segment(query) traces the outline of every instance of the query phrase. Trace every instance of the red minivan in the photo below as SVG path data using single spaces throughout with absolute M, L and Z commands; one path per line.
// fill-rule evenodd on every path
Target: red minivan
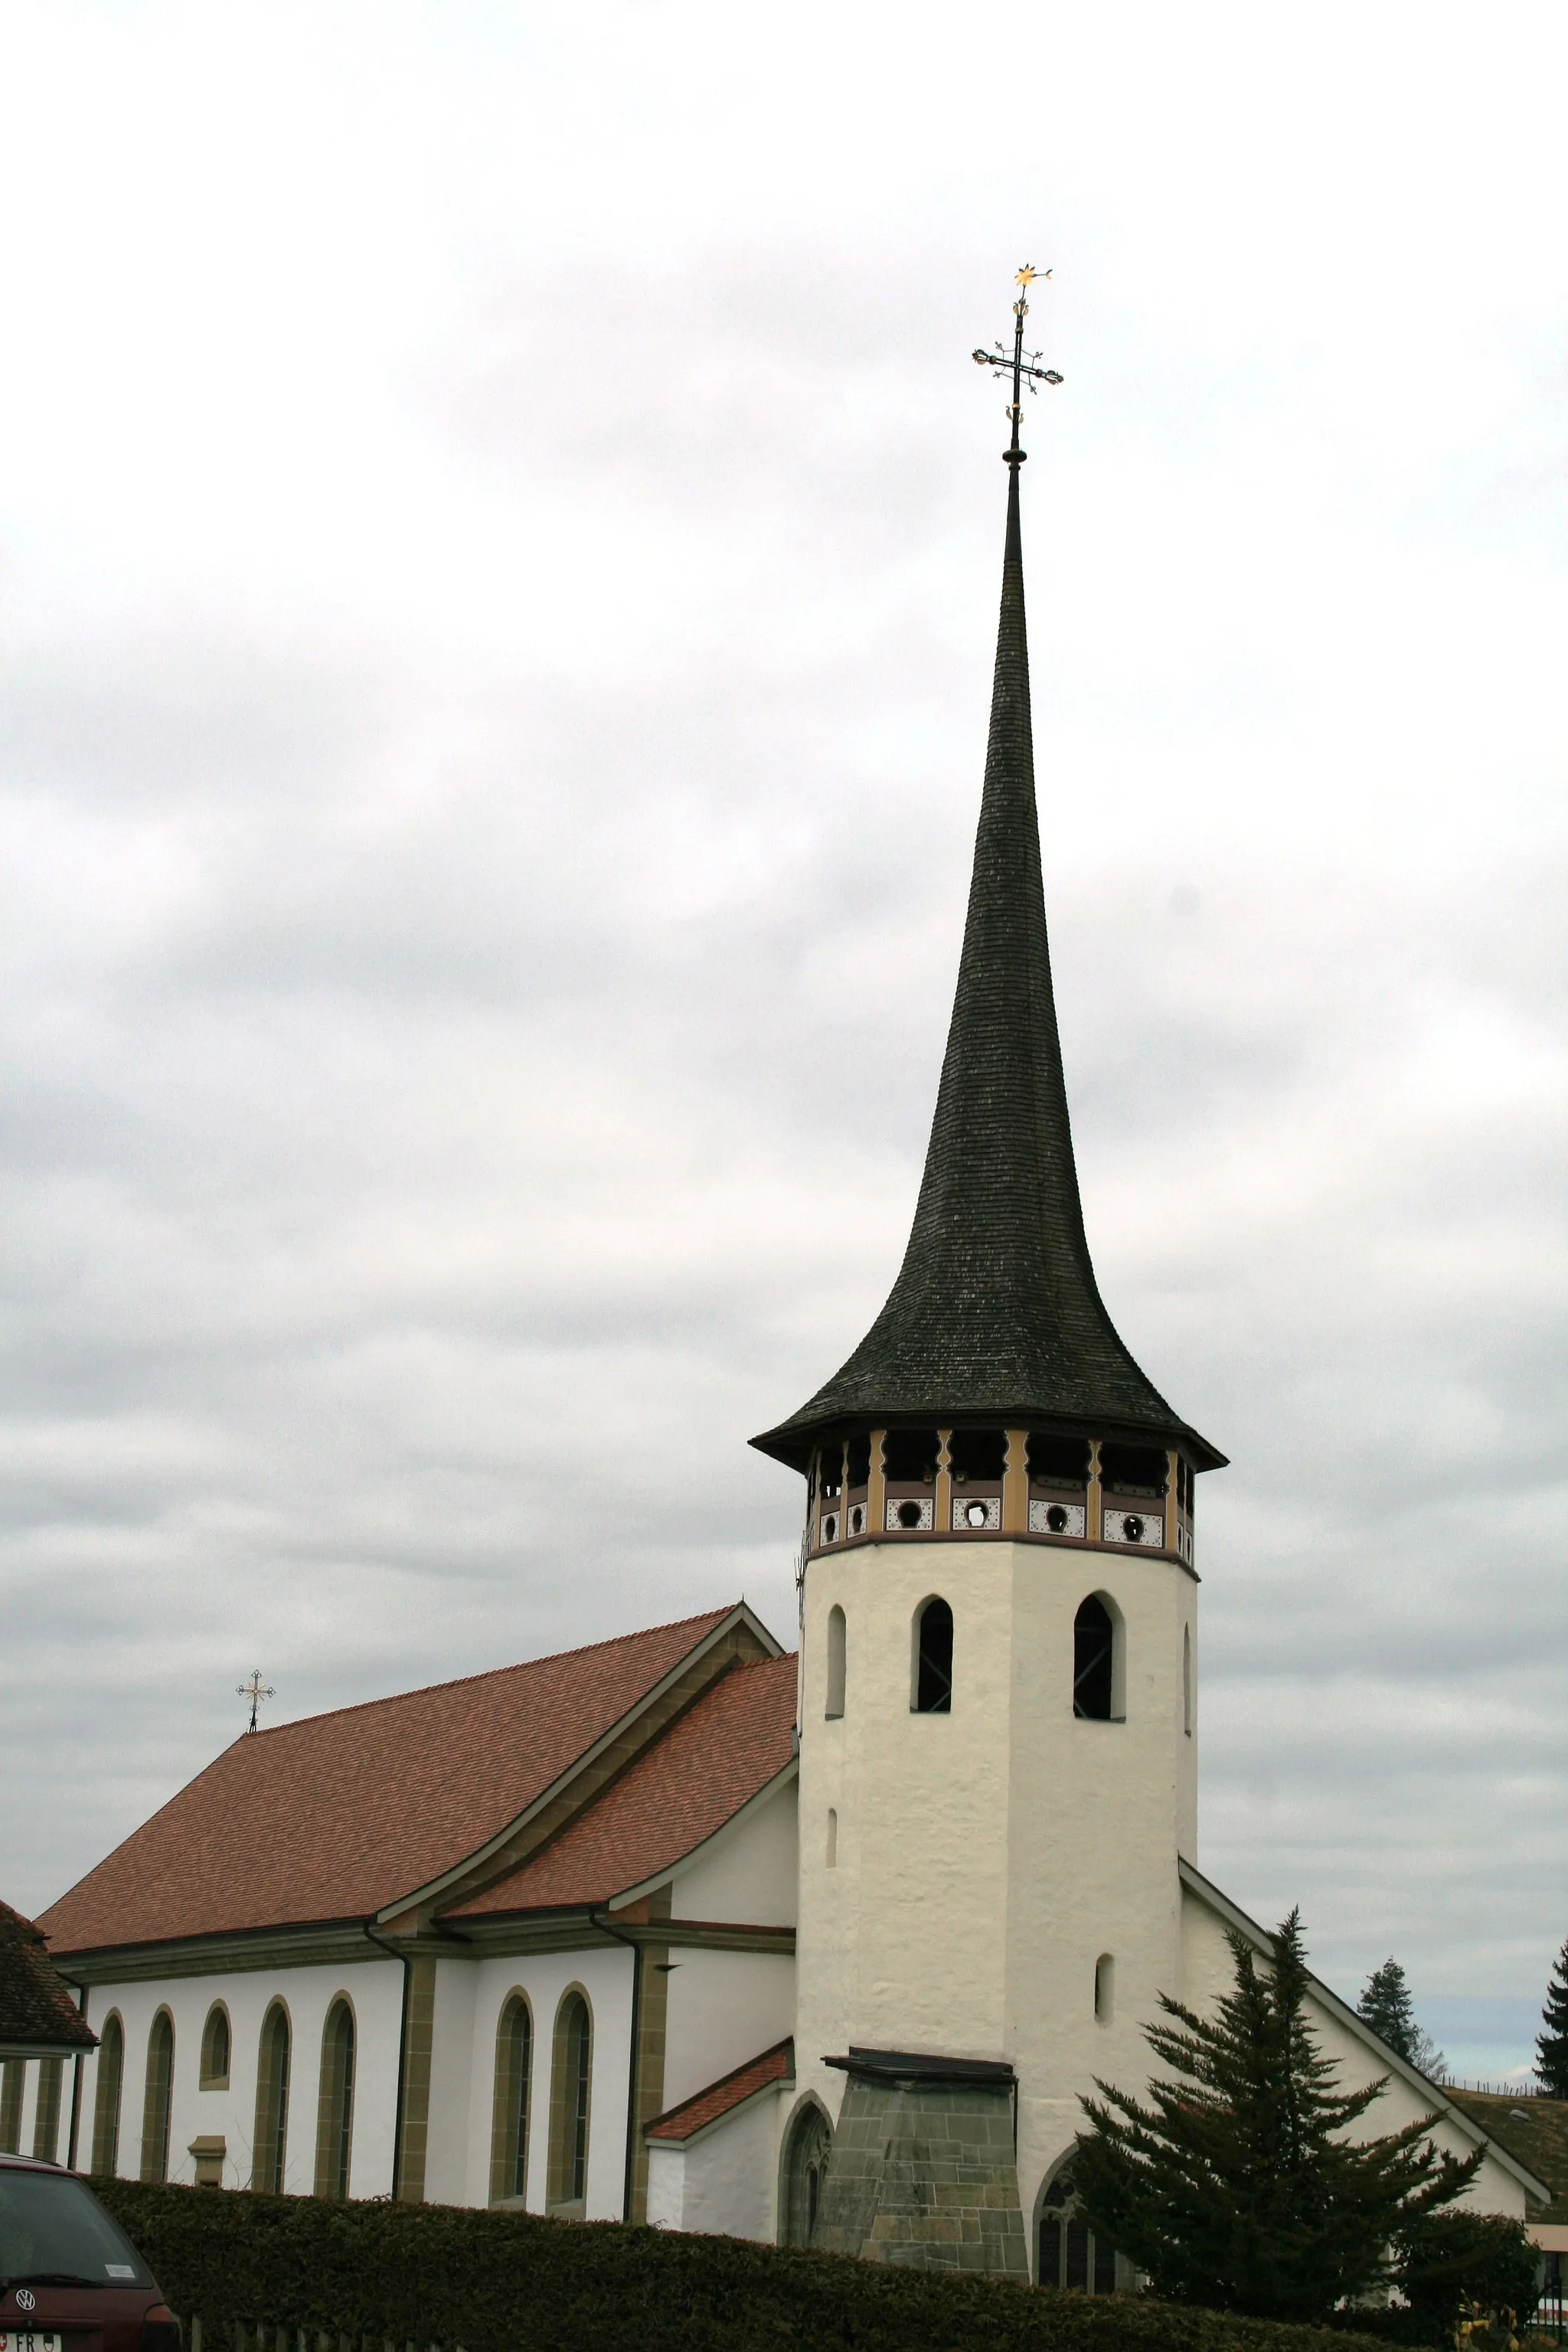
M 0 2153 L 0 2352 L 180 2352 L 180 2329 L 143 2261 L 80 2178 L 44 2161 Z

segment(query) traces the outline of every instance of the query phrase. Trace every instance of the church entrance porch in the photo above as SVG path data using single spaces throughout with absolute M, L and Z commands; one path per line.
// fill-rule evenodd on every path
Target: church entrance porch
M 823 2184 L 812 2242 L 826 2250 L 905 2266 L 967 2270 L 1028 2280 L 1029 2265 L 1014 2158 L 1014 2069 L 1004 2063 L 852 2048 L 847 2057 L 827 2061 L 849 2076 Z

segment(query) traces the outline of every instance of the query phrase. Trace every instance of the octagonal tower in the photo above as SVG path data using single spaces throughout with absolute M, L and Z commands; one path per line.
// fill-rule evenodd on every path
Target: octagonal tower
M 788 2232 L 847 2252 L 1016 2273 L 1068 2243 L 1046 2201 L 1095 2075 L 1134 2082 L 1148 2073 L 1139 2025 L 1180 1982 L 1178 1854 L 1195 1859 L 1195 1476 L 1225 1459 L 1164 1401 L 1119 1337 L 1099 1292 L 1084 1232 L 1053 996 L 1035 790 L 1019 503 L 1019 307 L 1001 609 L 984 780 L 954 1006 L 913 1230 L 888 1303 L 847 1360 L 798 1412 L 752 1443 L 805 1475 L 796 2060 L 800 2099 L 783 2152 Z M 814 2183 L 832 2128 L 819 2204 L 790 2198 L 807 2139 Z

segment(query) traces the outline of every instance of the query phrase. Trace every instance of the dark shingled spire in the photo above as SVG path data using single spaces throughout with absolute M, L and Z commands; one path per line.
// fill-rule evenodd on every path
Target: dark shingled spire
M 1011 461 L 1002 598 L 986 764 L 963 952 L 942 1078 L 917 1210 L 902 1267 L 883 1310 L 847 1361 L 797 1413 L 752 1442 L 775 1457 L 804 1467 L 816 1433 L 847 1423 L 947 1424 L 956 1419 L 1016 1426 L 1040 1423 L 1149 1434 L 1184 1446 L 1197 1467 L 1216 1466 L 1225 1459 L 1184 1423 L 1142 1373 L 1116 1332 L 1098 1290 L 1086 1239 L 1074 1160 L 1050 972 L 1036 803 L 1019 508 L 1019 462 Z

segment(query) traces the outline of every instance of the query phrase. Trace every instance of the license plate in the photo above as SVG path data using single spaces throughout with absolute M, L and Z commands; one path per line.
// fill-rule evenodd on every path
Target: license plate
M 62 2339 L 59 2332 L 37 2330 L 15 2330 L 0 2333 L 0 2352 L 62 2352 Z

